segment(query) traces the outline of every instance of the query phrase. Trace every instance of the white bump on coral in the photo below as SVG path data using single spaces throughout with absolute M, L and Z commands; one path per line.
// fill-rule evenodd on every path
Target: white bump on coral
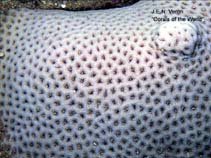
M 168 23 L 161 24 L 157 29 L 155 35 L 154 40 L 158 49 L 166 51 L 170 51 L 174 50 L 175 51 L 179 51 L 184 53 L 187 55 L 192 53 L 197 43 L 198 38 L 197 37 L 197 28 L 193 23 L 189 22 L 166 22 Z

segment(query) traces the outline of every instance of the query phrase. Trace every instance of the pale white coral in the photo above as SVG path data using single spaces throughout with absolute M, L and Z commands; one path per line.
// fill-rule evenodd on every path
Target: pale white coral
M 211 142 L 210 129 L 211 121 L 210 117 L 211 83 L 211 59 L 210 55 L 211 31 L 210 27 L 211 21 L 208 20 L 204 23 L 176 23 L 154 22 L 151 18 L 151 7 L 164 8 L 173 8 L 177 9 L 184 8 L 184 15 L 204 15 L 205 19 L 206 14 L 210 15 L 211 6 L 205 2 L 179 1 L 141 1 L 129 7 L 106 10 L 79 12 L 72 12 L 53 10 L 29 10 L 25 9 L 11 10 L 0 16 L 0 50 L 3 54 L 0 58 L 0 108 L 2 120 L 8 130 L 7 135 L 11 142 L 14 153 L 14 158 L 23 158 L 27 157 L 36 158 L 134 158 L 148 157 L 153 158 L 181 158 L 185 157 L 198 158 L 207 158 L 211 155 L 210 146 Z M 183 54 L 177 53 L 172 57 L 170 51 L 173 49 L 184 52 Z M 200 39 L 201 48 L 194 47 L 199 40 L 197 31 L 200 32 Z M 160 37 L 155 36 L 152 32 L 157 30 Z M 187 60 L 180 60 L 180 58 L 188 55 Z M 162 53 L 157 47 L 167 50 Z M 159 37 L 165 38 L 165 42 L 160 41 Z M 200 6 L 192 9 L 192 5 L 196 5 Z M 194 50 L 196 55 L 189 55 Z
M 193 52 L 200 40 L 200 37 L 197 36 L 198 30 L 197 28 L 193 23 L 189 22 L 166 22 L 168 23 L 160 24 L 155 32 L 154 39 L 155 44 L 158 48 L 159 49 L 165 51 L 177 51 L 182 52 L 187 55 L 190 54 L 194 53 Z

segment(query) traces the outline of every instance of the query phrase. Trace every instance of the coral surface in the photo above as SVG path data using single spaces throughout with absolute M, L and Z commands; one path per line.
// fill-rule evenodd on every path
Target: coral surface
M 12 9 L 1 13 L 0 18 L 0 104 L 1 118 L 7 131 L 5 142 L 11 144 L 13 158 L 143 158 L 211 158 L 211 20 L 211 2 L 201 1 L 141 1 L 131 6 L 106 10 L 75 12 L 71 11 L 47 10 Z M 156 9 L 178 9 L 183 11 L 180 15 L 168 14 L 168 18 L 179 16 L 184 18 L 188 16 L 203 17 L 202 21 L 154 21 L 153 17 L 162 18 L 163 14 L 154 14 L 151 10 Z

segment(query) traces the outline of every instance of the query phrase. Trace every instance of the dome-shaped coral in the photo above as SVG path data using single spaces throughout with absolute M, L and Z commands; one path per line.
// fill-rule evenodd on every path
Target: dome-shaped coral
M 13 158 L 98 158 L 167 158 L 207 158 L 211 157 L 210 145 L 211 141 L 211 120 L 210 116 L 211 110 L 211 59 L 210 55 L 211 49 L 211 20 L 205 15 L 210 15 L 210 3 L 198 1 L 145 1 L 141 1 L 129 7 L 106 10 L 79 12 L 71 12 L 55 10 L 42 10 L 14 9 L 0 15 L 0 51 L 4 54 L 0 59 L 0 104 L 1 118 L 7 130 L 7 137 L 13 151 Z M 183 9 L 185 15 L 204 16 L 206 22 L 195 23 L 167 22 L 154 22 L 151 18 L 151 7 Z M 184 52 L 184 57 L 188 55 L 187 60 L 180 60 L 181 53 L 175 53 L 173 57 L 168 53 L 173 49 Z M 158 34 L 152 35 L 153 28 L 157 28 Z M 200 47 L 194 48 L 200 39 Z M 196 56 L 188 56 L 194 50 Z M 163 44 L 162 38 L 166 38 Z M 159 49 L 165 49 L 162 53 Z

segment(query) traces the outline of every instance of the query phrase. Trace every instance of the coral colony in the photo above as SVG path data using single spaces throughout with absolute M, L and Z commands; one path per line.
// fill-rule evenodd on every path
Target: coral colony
M 12 150 L 12 158 L 143 158 L 211 158 L 211 152 L 211 52 L 211 4 L 207 1 L 140 1 L 135 4 L 127 7 L 104 10 L 79 11 L 12 9 L 1 13 L 0 18 L 0 107 L 2 121 L 7 131 L 7 138 L 4 143 L 10 143 Z M 169 21 L 161 20 L 157 21 L 152 18 L 162 19 L 169 17 Z M 160 12 L 161 8 L 165 10 Z

